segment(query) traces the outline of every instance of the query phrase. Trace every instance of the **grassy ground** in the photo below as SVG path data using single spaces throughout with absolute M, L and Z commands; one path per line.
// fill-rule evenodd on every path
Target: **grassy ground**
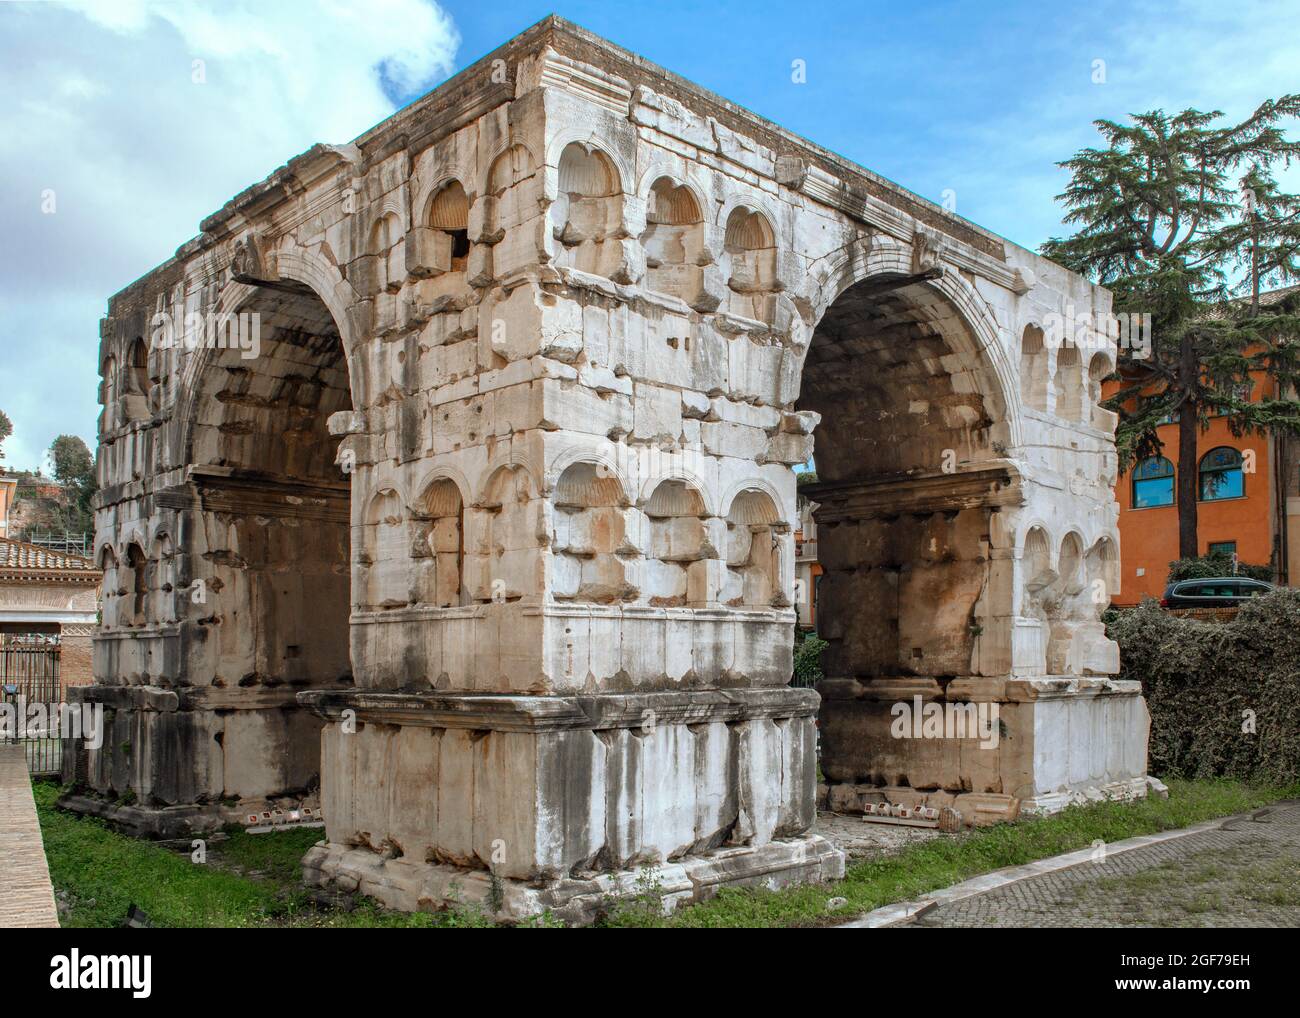
M 320 830 L 299 830 L 260 835 L 233 832 L 227 840 L 209 843 L 206 863 L 194 864 L 188 854 L 118 835 L 97 820 L 70 816 L 54 809 L 58 786 L 41 782 L 34 786 L 53 883 L 57 891 L 66 892 L 71 911 L 62 919 L 65 926 L 120 926 L 131 903 L 141 907 L 156 926 L 302 926 L 325 927 L 491 925 L 481 913 L 467 907 L 433 915 L 392 913 L 364 901 L 353 911 L 316 907 L 298 883 L 300 857 L 322 835 Z M 725 890 L 711 901 L 681 909 L 670 918 L 660 918 L 653 871 L 644 872 L 639 897 L 612 908 L 604 926 L 774 927 L 819 925 L 840 921 L 885 904 L 914 897 L 985 872 L 1088 846 L 1098 839 L 1111 842 L 1241 812 L 1300 793 L 1300 789 L 1254 787 L 1231 781 L 1170 782 L 1170 798 L 1072 808 L 1056 816 L 1002 825 L 910 846 L 889 857 L 854 864 L 841 883 L 776 891 Z
M 651 901 L 634 902 L 611 917 L 610 925 L 654 925 L 694 927 L 770 927 L 826 925 L 844 921 L 886 904 L 911 899 L 989 871 L 1025 863 L 1086 847 L 1098 839 L 1109 842 L 1186 826 L 1211 818 L 1230 815 L 1300 794 L 1300 788 L 1253 787 L 1232 781 L 1169 781 L 1170 798 L 1108 803 L 1070 808 L 1054 816 L 1004 824 L 910 846 L 889 857 L 851 864 L 843 881 L 829 886 L 810 886 L 777 891 L 724 890 L 713 900 L 678 911 L 666 920 L 655 916 Z M 834 898 L 845 899 L 833 909 L 827 905 Z
M 99 819 L 69 816 L 53 807 L 61 789 L 51 782 L 37 782 L 33 786 L 51 878 L 57 892 L 67 892 L 70 913 L 60 918 L 64 927 L 112 927 L 121 926 L 132 903 L 144 910 L 152 925 L 166 927 L 225 927 L 288 926 L 331 927 L 491 925 L 471 911 L 436 915 L 392 913 L 365 901 L 353 911 L 315 907 L 300 884 L 299 859 L 323 835 L 321 829 L 294 830 L 256 836 L 234 830 L 226 840 L 208 842 L 206 863 L 194 863 L 188 854 L 114 833 Z

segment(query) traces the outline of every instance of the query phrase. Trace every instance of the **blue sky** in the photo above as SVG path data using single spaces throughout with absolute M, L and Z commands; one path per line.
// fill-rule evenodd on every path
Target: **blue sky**
M 951 191 L 959 215 L 1032 248 L 1062 229 L 1055 199 L 1066 179 L 1054 163 L 1096 140 L 1091 120 L 1155 108 L 1216 108 L 1241 117 L 1265 98 L 1300 89 L 1300 42 L 1293 4 L 1250 0 L 1234 3 L 929 3 L 659 3 L 431 3 L 415 0 L 170 3 L 146 0 L 0 5 L 0 135 L 10 140 L 0 151 L 0 407 L 13 419 L 16 434 L 5 443 L 5 469 L 35 468 L 57 433 L 77 433 L 94 446 L 97 326 L 109 295 L 166 258 L 224 201 L 315 141 L 344 142 L 550 12 L 558 13 L 937 202 Z M 806 84 L 790 80 L 795 60 L 806 64 Z M 53 215 L 41 207 L 47 191 L 57 198 Z

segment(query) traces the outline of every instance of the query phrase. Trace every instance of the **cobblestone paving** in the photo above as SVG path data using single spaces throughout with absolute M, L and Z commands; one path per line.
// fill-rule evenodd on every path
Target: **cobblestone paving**
M 889 855 L 907 845 L 939 837 L 947 837 L 936 830 L 867 822 L 860 816 L 819 811 L 813 832 L 822 835 L 846 853 L 851 861 L 868 856 Z
M 1300 802 L 1289 802 L 1258 811 L 1250 818 L 1232 821 L 1225 827 L 1182 837 L 1029 879 L 934 909 L 906 926 L 924 927 L 1300 927 Z
M 55 927 L 59 926 L 27 765 L 25 750 L 22 745 L 2 745 L 0 749 L 0 927 Z

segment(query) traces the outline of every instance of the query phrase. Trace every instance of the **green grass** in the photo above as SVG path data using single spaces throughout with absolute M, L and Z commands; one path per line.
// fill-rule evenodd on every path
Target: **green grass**
M 260 835 L 234 831 L 227 840 L 209 842 L 207 863 L 195 864 L 188 855 L 118 834 L 97 819 L 66 815 L 53 807 L 60 790 L 54 783 L 36 782 L 34 788 L 53 884 L 71 896 L 71 912 L 64 926 L 119 926 L 132 903 L 143 909 L 155 926 L 186 927 L 310 926 L 315 927 L 426 926 L 458 927 L 492 925 L 473 908 L 411 915 L 389 912 L 366 900 L 352 911 L 314 907 L 299 882 L 299 858 L 323 833 L 318 830 L 293 830 Z M 772 891 L 733 889 L 662 919 L 657 914 L 657 890 L 647 877 L 635 900 L 614 908 L 605 926 L 766 927 L 826 925 L 1006 866 L 1020 864 L 1089 846 L 1097 839 L 1112 842 L 1237 813 L 1300 794 L 1300 789 L 1255 786 L 1226 781 L 1170 781 L 1170 798 L 1074 807 L 1054 816 L 1020 821 L 912 845 L 888 857 L 855 863 L 840 883 Z M 826 903 L 836 896 L 847 900 L 832 911 Z
M 131 904 L 143 909 L 152 925 L 162 927 L 227 927 L 290 926 L 330 927 L 472 925 L 471 913 L 409 914 L 390 912 L 366 901 L 353 911 L 315 908 L 299 883 L 299 858 L 323 833 L 319 830 L 298 830 L 259 835 L 236 831 L 225 842 L 209 841 L 207 863 L 197 865 L 187 854 L 115 833 L 98 819 L 72 816 L 54 809 L 60 788 L 51 782 L 35 782 L 33 786 L 53 887 L 71 895 L 71 913 L 61 921 L 67 927 L 120 927 Z
M 1300 787 L 1284 788 L 1253 786 L 1230 780 L 1170 781 L 1168 800 L 1152 798 L 1134 802 L 1110 802 L 1071 808 L 1050 817 L 1029 819 L 908 846 L 890 857 L 859 862 L 849 867 L 844 880 L 832 885 L 805 886 L 778 891 L 724 889 L 710 901 L 685 908 L 662 920 L 643 907 L 621 910 L 612 917 L 609 925 L 660 925 L 674 927 L 773 927 L 825 925 L 846 920 L 886 904 L 911 899 L 986 872 L 1025 863 L 1090 846 L 1097 838 L 1110 843 L 1139 835 L 1184 827 L 1208 819 L 1240 813 L 1280 799 L 1300 795 Z M 843 905 L 829 910 L 827 902 L 836 897 L 847 899 Z

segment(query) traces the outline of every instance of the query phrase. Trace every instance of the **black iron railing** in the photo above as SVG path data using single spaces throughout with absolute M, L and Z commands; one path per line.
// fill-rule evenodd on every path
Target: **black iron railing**
M 61 711 L 63 693 L 60 675 L 60 644 L 46 636 L 0 635 L 0 699 L 6 707 L 0 717 L 0 742 L 21 744 L 25 746 L 29 770 L 34 775 L 58 774 L 62 768 Z

